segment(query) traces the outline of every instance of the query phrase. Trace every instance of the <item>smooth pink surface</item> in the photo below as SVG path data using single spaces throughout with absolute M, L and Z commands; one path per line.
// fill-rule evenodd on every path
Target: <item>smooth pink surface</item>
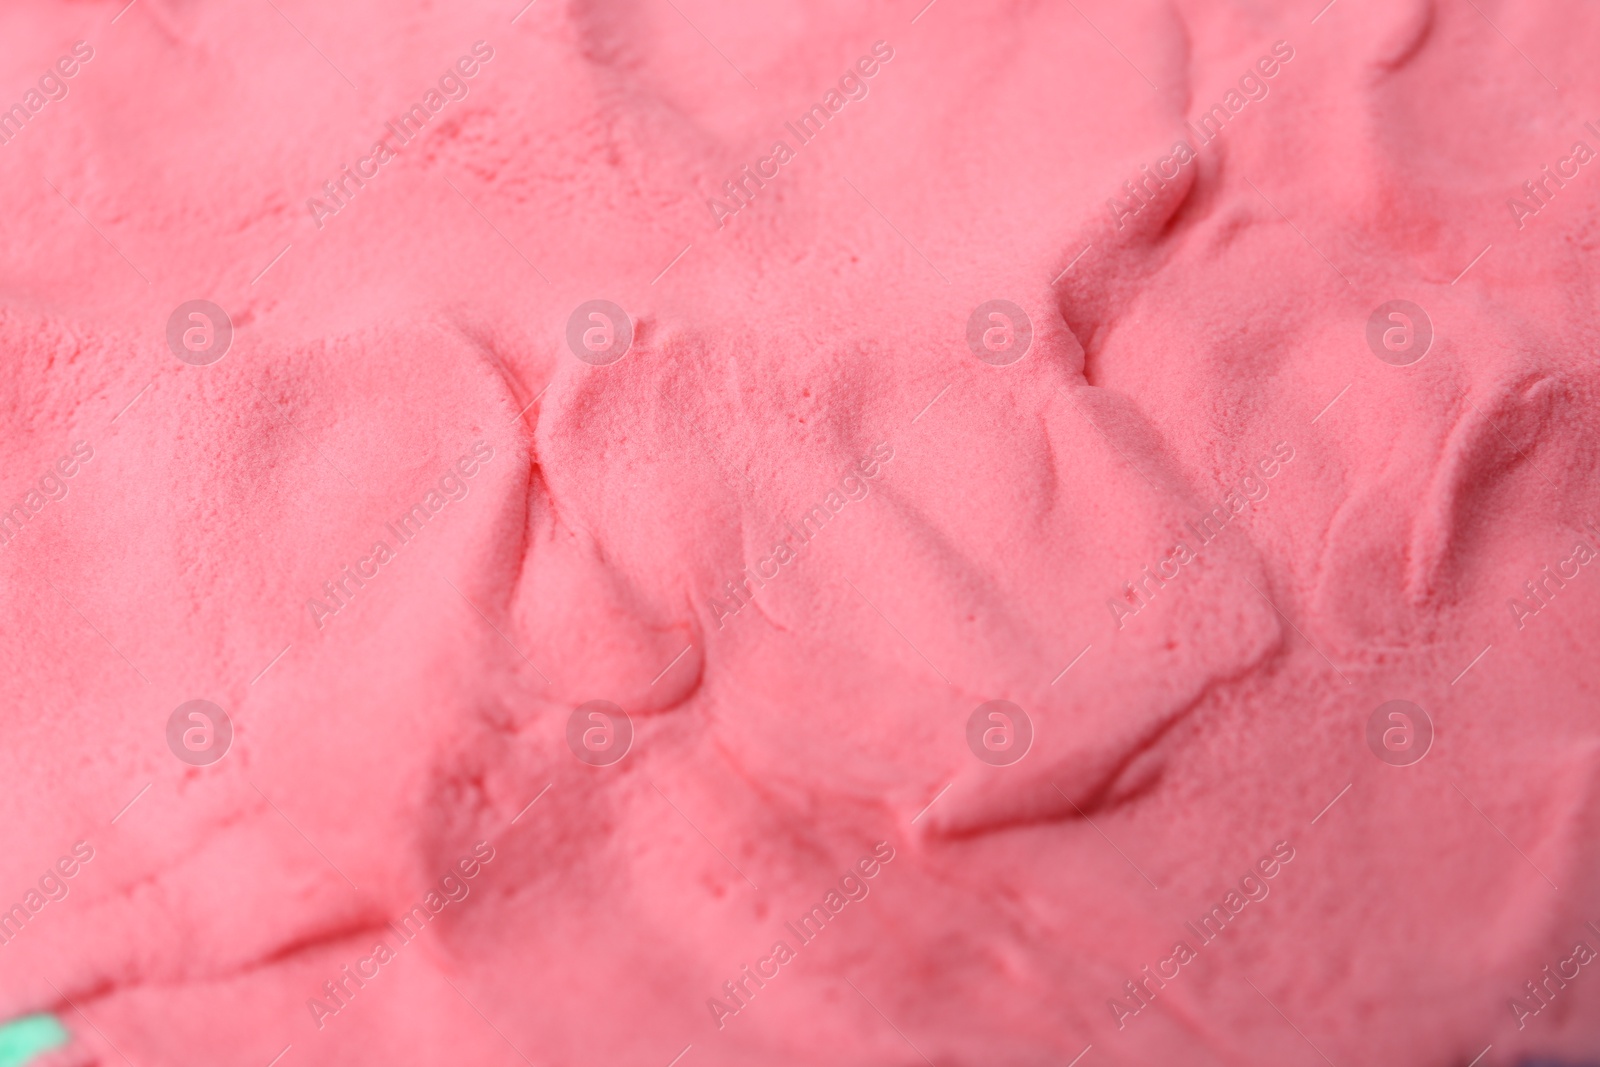
M 5 689 L 0 904 L 42 902 L 0 952 L 0 1016 L 58 1010 L 86 1063 L 319 1064 L 914 1065 L 1131 1064 L 1403 1064 L 1501 1067 L 1529 1054 L 1600 1057 L 1600 975 L 1584 964 L 1539 1012 L 1525 985 L 1600 944 L 1600 694 L 1595 305 L 1600 176 L 1572 147 L 1600 148 L 1600 13 L 1588 5 L 1400 0 L 1275 3 L 720 3 L 351 4 L 96 2 L 13 5 L 0 16 L 0 102 L 22 101 L 80 40 L 92 54 L 0 149 L 4 229 L 2 505 L 28 515 L 0 551 Z M 1374 709 L 1401 698 L 1428 710 L 1438 735 L 1422 763 L 1388 767 L 1364 740 Z M 993 698 L 1025 708 L 1036 737 L 1020 764 L 988 767 L 966 747 L 968 715 Z M 220 763 L 189 768 L 166 745 L 168 715 L 194 698 L 225 708 L 236 735 Z M 192 367 L 167 348 L 167 316 L 194 298 L 227 308 L 235 334 L 221 362 Z M 579 763 L 565 741 L 575 706 L 610 700 L 632 717 L 632 749 L 610 767 Z M 567 348 L 568 315 L 594 298 L 621 304 L 635 328 L 627 356 L 596 367 Z M 1393 367 L 1367 347 L 1368 316 L 1399 298 L 1424 307 L 1435 337 L 1421 362 Z M 1034 335 L 1023 360 L 992 367 L 967 348 L 968 316 L 994 298 L 1023 307 Z M 1126 188 L 1186 137 L 1195 155 L 1137 212 Z M 403 147 L 386 130 L 402 111 L 460 85 Z M 837 113 L 804 145 L 786 126 L 841 89 Z M 347 967 L 373 976 L 335 1013 L 314 1006 Z M 1214 506 L 1228 523 L 1187 562 L 1174 549 Z M 840 907 L 811 942 L 787 927 L 834 892 Z M 722 188 L 748 166 L 771 176 L 737 212 Z M 371 176 L 334 212 L 323 188 L 349 165 Z M 322 590 L 350 567 L 371 575 L 336 613 Z M 1549 167 L 1578 168 L 1541 203 L 1522 187 Z M 401 547 L 388 527 L 419 501 L 432 518 Z M 1137 1014 L 1124 985 L 1179 969 Z M 1188 931 L 1216 904 L 1233 919 L 1213 943 Z M 408 943 L 388 926 L 418 906 L 437 915 Z M 831 517 L 804 545 L 786 528 L 817 504 Z M 1218 104 L 1231 118 L 1204 147 L 1189 126 Z M 743 967 L 778 971 L 731 1014 Z

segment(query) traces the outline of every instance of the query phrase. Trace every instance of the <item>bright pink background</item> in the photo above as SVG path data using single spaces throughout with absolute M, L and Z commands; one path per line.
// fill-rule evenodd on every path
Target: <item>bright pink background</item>
M 1403 1064 L 1502 1067 L 1534 1054 L 1600 1057 L 1600 978 L 1586 966 L 1534 1017 L 1526 983 L 1600 940 L 1596 718 L 1600 579 L 1575 546 L 1598 547 L 1594 281 L 1600 170 L 1523 188 L 1600 138 L 1599 13 L 1587 5 L 1456 0 L 1299 2 L 727 3 L 716 0 L 430 4 L 103 0 L 15 5 L 0 15 L 0 100 L 28 116 L 1 149 L 1 507 L 26 510 L 0 554 L 4 745 L 0 751 L 0 905 L 20 904 L 81 840 L 94 853 L 0 950 L 0 1017 L 56 1010 L 76 1036 L 63 1062 L 294 1064 L 907 1065 L 1137 1064 Z M 866 888 L 732 1015 L 710 1006 L 846 875 Z M 1365 741 L 1373 711 L 1394 699 L 1425 708 L 1438 735 L 1420 764 L 1387 766 Z M 968 716 L 994 698 L 1023 707 L 1035 736 L 1021 763 L 993 768 L 967 748 Z M 167 747 L 168 717 L 195 698 L 224 708 L 235 734 L 224 759 L 193 768 Z M 634 734 L 620 762 L 590 767 L 567 747 L 568 717 L 590 699 L 622 707 Z M 234 334 L 221 361 L 195 367 L 168 348 L 168 316 L 197 298 L 225 308 Z M 1392 299 L 1420 305 L 1434 334 L 1422 360 L 1396 367 L 1367 346 L 1368 317 Z M 624 308 L 634 334 L 623 358 L 598 366 L 568 348 L 568 317 L 592 299 Z M 992 366 L 967 346 L 968 318 L 991 299 L 1021 307 L 1033 338 L 1021 360 Z M 1293 853 L 1212 945 L 1187 931 L 1277 847 Z M 1125 988 L 1184 939 L 1199 951 L 1136 1015 Z M 424 933 L 373 965 L 373 946 L 432 891 L 441 901 Z M 1173 578 L 1148 579 L 1213 507 L 1229 521 Z M 346 966 L 379 970 L 332 1015 L 312 1005 Z M 346 565 L 372 574 L 335 614 L 312 607 Z M 387 527 L 420 501 L 431 517 L 402 548 Z M 415 104 L 429 120 L 405 145 L 386 126 Z M 803 145 L 788 126 L 817 105 L 829 121 Z M 1130 198 L 1183 138 L 1194 155 Z M 815 504 L 828 520 L 804 545 L 789 529 Z M 1217 105 L 1228 121 L 1208 145 L 1190 127 Z M 881 841 L 894 855 L 868 879 L 858 865 Z M 40 85 L 80 40 L 93 56 Z M 80 441 L 93 457 L 52 475 Z

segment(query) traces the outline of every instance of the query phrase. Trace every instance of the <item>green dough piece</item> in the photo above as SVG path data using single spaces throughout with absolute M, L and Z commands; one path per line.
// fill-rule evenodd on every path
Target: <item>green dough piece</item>
M 43 1053 L 66 1044 L 70 1039 L 70 1034 L 52 1014 L 36 1014 L 18 1018 L 0 1025 L 0 1067 L 22 1067 Z

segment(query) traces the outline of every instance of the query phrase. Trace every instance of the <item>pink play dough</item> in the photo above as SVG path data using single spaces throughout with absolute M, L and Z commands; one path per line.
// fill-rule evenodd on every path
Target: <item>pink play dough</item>
M 1366 1064 L 1509 1067 L 1536 1056 L 1600 1062 L 1600 469 L 1596 246 L 1600 243 L 1600 8 L 1545 0 L 1078 0 L 1074 3 L 520 0 L 447 4 L 49 0 L 0 12 L 0 171 L 5 202 L 0 589 L 6 703 L 0 773 L 0 1019 L 54 1011 L 75 1036 L 56 1064 L 982 1067 Z

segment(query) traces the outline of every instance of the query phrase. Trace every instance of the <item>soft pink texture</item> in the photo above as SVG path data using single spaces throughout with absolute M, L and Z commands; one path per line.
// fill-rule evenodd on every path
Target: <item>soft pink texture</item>
M 60 1010 L 84 1059 L 141 1064 L 340 1064 L 576 1064 L 707 1065 L 1066 1064 L 1248 1064 L 1371 1063 L 1445 1067 L 1600 1051 L 1600 974 L 1583 973 L 1521 1031 L 1507 1002 L 1600 922 L 1596 724 L 1600 580 L 1589 565 L 1519 629 L 1507 598 L 1596 535 L 1596 168 L 1588 166 L 1521 228 L 1506 202 L 1600 120 L 1599 13 L 1589 5 L 1401 0 L 1307 2 L 851 3 L 385 4 L 235 3 L 97 2 L 14 5 L 0 17 L 0 94 L 14 101 L 80 39 L 95 55 L 0 153 L 4 199 L 5 508 L 82 440 L 94 455 L 0 553 L 6 638 L 0 903 L 10 905 L 80 839 L 96 854 L 0 953 L 0 1016 Z M 1225 934 L 1120 1030 L 1108 1005 L 1281 840 L 1296 854 Z M 320 630 L 306 604 L 481 439 L 495 455 L 429 526 Z M 319 1031 L 306 1004 L 483 840 L 495 856 L 429 928 Z M 319 229 L 306 203 L 481 39 L 495 54 L 413 142 Z M 828 929 L 719 1030 L 706 1004 L 882 840 L 896 853 Z M 1107 603 L 1282 441 L 1294 450 L 1269 489 L 1121 629 Z M 1295 55 L 1150 206 L 1117 228 L 1108 205 L 1279 40 Z M 881 39 L 894 58 L 747 206 L 721 223 L 707 203 Z M 713 605 L 880 441 L 894 457 L 737 616 Z M 1023 705 L 1038 734 L 1021 764 L 991 769 L 965 747 L 967 715 L 994 697 Z M 1428 709 L 1439 735 L 1422 764 L 1386 767 L 1365 746 L 1372 710 L 1402 697 Z M 234 748 L 215 767 L 185 768 L 165 747 L 168 714 L 201 697 L 233 716 Z M 611 768 L 580 765 L 564 740 L 574 706 L 609 699 L 633 716 L 633 751 Z M 232 313 L 233 349 L 212 367 L 185 366 L 166 348 L 167 315 L 197 297 Z M 1436 333 L 1421 363 L 1389 367 L 1367 350 L 1366 318 L 1390 298 L 1421 303 Z M 595 297 L 624 306 L 637 334 L 621 362 L 596 368 L 567 350 L 567 316 Z M 1001 297 L 1028 311 L 1033 349 L 1010 367 L 982 364 L 964 342 L 972 308 Z

